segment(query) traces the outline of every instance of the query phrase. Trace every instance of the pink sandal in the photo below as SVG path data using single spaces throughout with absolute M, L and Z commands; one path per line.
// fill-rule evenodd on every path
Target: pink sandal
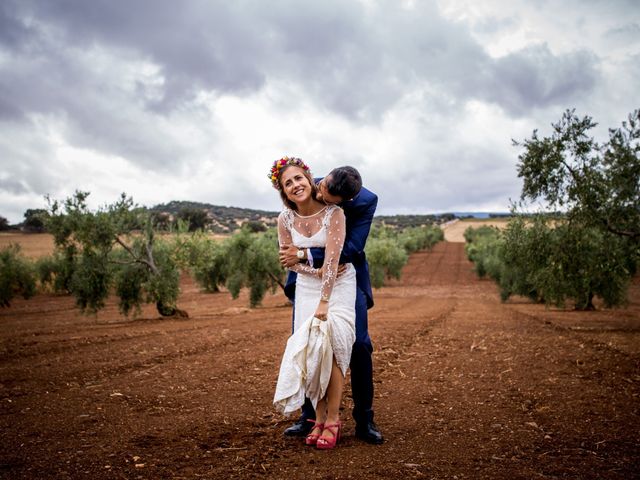
M 305 444 L 311 446 L 316 445 L 319 438 L 324 428 L 324 423 L 320 423 L 315 421 L 316 420 L 308 419 L 306 420 L 314 424 L 312 431 L 317 428 L 320 429 L 320 434 L 316 434 L 310 433 L 306 436 L 305 440 Z
M 328 430 L 333 433 L 333 437 L 321 436 L 317 439 L 316 444 L 317 449 L 331 449 L 335 447 L 341 435 L 341 429 L 342 423 L 338 422 L 333 424 L 324 424 L 324 430 Z

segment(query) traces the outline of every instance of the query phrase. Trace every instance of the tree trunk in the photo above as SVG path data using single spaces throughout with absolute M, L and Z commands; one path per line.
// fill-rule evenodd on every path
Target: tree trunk
M 586 310 L 592 311 L 595 310 L 595 307 L 593 303 L 594 294 L 591 292 L 590 292 L 588 297 L 588 301 L 587 305 L 585 309 Z
M 178 308 L 174 306 L 170 306 L 165 304 L 160 301 L 159 300 L 156 304 L 157 309 L 160 314 L 165 317 L 171 317 L 190 318 L 187 312 Z
M 276 276 L 269 272 L 270 273 L 268 273 L 271 279 L 278 284 L 283 291 L 285 290 L 285 286 Z
M 581 305 L 583 304 L 576 303 L 575 310 L 584 311 L 592 311 L 596 310 L 596 309 L 593 303 L 594 294 L 590 291 L 588 294 L 588 299 L 586 303 L 587 304 Z

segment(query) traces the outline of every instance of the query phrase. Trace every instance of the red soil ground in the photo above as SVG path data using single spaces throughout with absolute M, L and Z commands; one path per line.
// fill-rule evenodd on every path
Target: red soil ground
M 150 306 L 136 319 L 121 318 L 113 301 L 95 317 L 80 316 L 68 296 L 40 295 L 28 301 L 17 300 L 0 314 L 0 477 L 14 479 L 85 478 L 100 479 L 217 478 L 371 478 L 544 479 L 567 478 L 619 479 L 640 478 L 640 281 L 632 284 L 628 308 L 583 313 L 550 309 L 518 299 L 502 305 L 493 282 L 476 279 L 459 243 L 441 243 L 431 252 L 413 254 L 401 280 L 375 292 L 376 305 L 370 312 L 370 331 L 375 347 L 376 420 L 387 441 L 381 446 L 366 445 L 354 437 L 349 390 L 344 399 L 345 436 L 335 451 L 323 452 L 304 446 L 301 440 L 284 438 L 281 433 L 290 421 L 275 413 L 271 402 L 281 356 L 289 332 L 291 311 L 281 292 L 268 297 L 261 308 L 248 310 L 246 295 L 233 302 L 227 293 L 204 294 L 185 276 L 179 306 L 190 313 L 191 319 L 161 319 Z

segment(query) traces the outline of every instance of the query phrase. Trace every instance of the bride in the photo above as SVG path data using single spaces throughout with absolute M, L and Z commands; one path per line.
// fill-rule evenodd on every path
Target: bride
M 333 448 L 340 437 L 341 426 L 339 412 L 344 381 L 355 339 L 355 318 L 356 274 L 352 264 L 338 267 L 345 236 L 345 215 L 339 207 L 322 203 L 316 199 L 316 187 L 308 167 L 301 159 L 285 157 L 274 162 L 269 174 L 273 186 L 279 191 L 285 206 L 278 219 L 278 234 L 280 246 L 294 245 L 301 249 L 316 247 L 325 247 L 325 261 L 322 268 L 316 269 L 306 263 L 298 263 L 290 269 L 298 273 L 294 313 L 294 333 L 288 340 L 281 366 L 273 404 L 284 414 L 292 413 L 302 406 L 305 396 L 311 400 L 316 411 L 314 427 L 304 441 L 321 449 Z

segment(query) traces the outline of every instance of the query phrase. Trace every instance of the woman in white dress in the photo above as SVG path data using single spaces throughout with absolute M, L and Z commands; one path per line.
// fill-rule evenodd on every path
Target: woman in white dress
M 355 311 L 356 281 L 355 270 L 352 265 L 338 266 L 345 237 L 345 215 L 339 207 L 322 203 L 316 199 L 316 187 L 307 165 L 301 159 L 285 157 L 275 162 L 269 175 L 274 187 L 279 190 L 285 206 L 278 219 L 279 246 L 294 245 L 301 249 L 316 247 L 325 247 L 325 259 L 323 267 L 318 269 L 302 262 L 290 268 L 297 273 L 294 316 L 294 333 L 289 339 L 284 353 L 274 399 L 275 408 L 286 414 L 292 413 L 302 406 L 305 396 L 310 399 L 316 410 L 314 427 L 304 441 L 321 449 L 333 448 L 339 439 L 341 426 L 339 412 L 345 375 L 349 365 L 352 347 L 355 340 Z

